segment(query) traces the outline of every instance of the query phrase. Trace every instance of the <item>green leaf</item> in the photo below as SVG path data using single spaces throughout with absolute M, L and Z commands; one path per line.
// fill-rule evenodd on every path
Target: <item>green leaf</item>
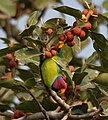
M 18 81 L 17 81 L 14 79 L 9 79 L 5 78 L 7 79 L 0 79 L 0 87 L 2 87 L 10 89 L 14 91 L 15 92 L 19 92 L 23 90 L 19 85 L 16 84 L 24 84 L 22 82 Z M 17 88 L 17 89 L 16 90 L 16 88 Z
M 32 3 L 35 3 L 33 5 L 35 8 L 36 9 L 42 10 L 48 7 L 49 4 L 54 3 L 55 3 L 55 0 L 36 0 Z
M 19 35 L 23 37 L 30 36 L 34 33 L 33 32 L 36 27 L 35 25 L 31 25 L 31 26 L 27 28 L 22 32 L 19 34 Z
M 89 94 L 87 90 L 87 89 L 83 91 L 80 91 L 80 96 L 81 94 L 80 100 L 83 101 L 88 100 L 90 95 Z
M 59 6 L 61 7 L 57 7 L 53 9 L 62 13 L 64 13 L 68 15 L 70 15 L 76 18 L 80 19 L 82 16 L 82 14 L 80 10 L 76 9 L 66 6 Z
M 104 12 L 106 13 L 100 14 L 98 16 L 100 19 L 108 21 L 108 12 Z
M 39 65 L 39 56 L 40 54 L 38 50 L 34 49 L 35 50 L 31 49 L 23 48 L 25 49 L 21 49 L 19 50 L 15 53 L 16 59 L 17 59 L 23 64 L 33 63 L 37 65 Z
M 44 42 L 42 40 L 38 40 L 33 38 L 29 36 L 30 37 L 25 37 L 23 38 L 27 40 L 27 41 L 35 43 L 37 45 L 45 47 L 46 46 Z
M 108 73 L 102 73 L 98 75 L 98 76 L 92 81 L 101 85 L 108 86 Z
M 82 21 L 77 21 L 78 23 L 78 25 L 74 28 L 83 27 L 87 24 L 86 23 Z
M 107 40 L 103 35 L 95 32 L 91 32 L 90 37 L 91 35 L 91 38 L 97 43 L 101 45 L 99 46 L 104 45 L 106 46 L 108 41 Z M 107 47 L 107 49 L 108 49 L 108 48 Z
M 0 57 L 8 54 L 9 53 L 15 52 L 16 51 L 22 48 L 27 47 L 25 46 L 20 44 L 16 44 L 12 47 L 8 47 L 0 50 Z
M 84 65 L 82 66 L 81 71 L 82 72 L 87 68 L 88 64 L 89 64 L 93 62 L 97 59 L 98 55 L 97 52 L 94 52 L 86 61 Z
M 73 77 L 73 80 L 75 80 L 76 85 L 79 85 L 82 81 L 84 77 L 88 74 L 87 72 L 83 72 L 81 73 L 76 71 Z
M 37 101 L 25 101 L 23 102 L 15 107 L 17 108 L 15 109 L 23 110 L 21 111 L 28 112 L 39 112 L 40 111 L 40 107 L 39 107 L 38 103 L 35 102 Z
M 108 62 L 108 40 L 101 34 L 93 32 L 91 32 L 91 37 L 95 42 L 94 43 L 94 47 L 97 52 L 99 56 L 101 61 L 101 65 L 104 67 L 107 67 L 108 63 L 107 60 Z
M 7 38 L 0 38 L 0 39 L 4 41 L 4 43 L 9 44 L 10 42 L 11 41 Z
M 42 31 L 41 27 L 37 26 L 36 27 L 34 30 L 34 34 L 39 37 L 41 37 L 42 33 Z
M 94 105 L 98 108 L 100 107 L 98 106 L 100 106 L 98 101 L 96 97 L 93 92 L 94 91 L 89 89 L 88 92 L 90 95 L 90 99 Z
M 11 109 L 9 105 L 3 104 L 0 103 L 0 110 L 1 112 L 5 112 L 7 110 Z
M 88 67 L 92 69 L 97 70 L 101 72 L 107 73 L 108 72 L 108 68 L 104 68 L 101 66 L 97 66 L 93 64 L 89 64 Z
M 39 12 L 36 11 L 32 12 L 29 16 L 29 17 L 27 21 L 27 26 L 29 27 L 35 25 L 36 25 L 36 24 L 38 21 L 38 13 Z
M 27 79 L 24 83 L 25 86 L 30 89 L 34 87 L 36 84 L 35 79 L 31 78 L 29 79 Z
M 98 23 L 97 19 L 93 19 L 95 20 L 91 20 L 90 22 L 92 25 L 91 31 L 95 30 L 95 32 L 98 28 Z
M 108 115 L 101 115 L 98 117 L 102 120 L 107 120 L 108 119 Z
M 62 27 L 58 29 L 57 33 L 58 35 L 63 33 L 64 32 L 63 27 Z
M 19 100 L 23 102 L 23 101 L 27 100 L 25 101 L 32 100 L 32 98 L 30 94 L 26 91 L 21 91 L 23 92 L 20 92 L 16 94 Z M 43 93 L 45 91 L 45 87 L 44 90 L 39 88 L 39 90 L 36 85 L 35 89 L 31 89 L 31 91 L 35 98 L 37 99 L 41 98 Z M 40 86 L 39 85 L 39 87 L 40 87 Z
M 53 18 L 51 19 L 50 19 L 43 24 L 42 27 L 43 28 L 55 28 L 58 24 L 59 26 L 60 27 L 66 26 L 66 20 L 62 18 Z
M 0 11 L 4 12 L 6 14 L 8 14 L 6 15 L 13 17 L 11 16 L 15 16 L 16 12 L 16 3 L 15 5 L 14 1 L 10 0 L 0 0 Z
M 70 47 L 65 44 L 61 50 L 61 53 L 66 62 L 69 63 L 72 59 L 73 55 L 72 48 Z
M 78 105 L 73 107 L 72 109 L 72 113 L 75 114 L 81 114 L 79 115 L 86 113 L 87 113 L 88 106 L 87 103 L 82 103 L 82 105 Z
M 14 79 L 0 79 L 0 87 L 10 88 L 13 87 Z
M 57 3 L 61 3 L 62 4 L 63 3 L 62 0 L 56 0 Z
M 57 108 L 57 104 L 55 104 L 52 102 L 51 101 L 49 97 L 44 97 L 44 98 L 41 104 L 42 104 L 43 107 L 48 111 L 55 110 Z
M 6 66 L 2 65 L 0 66 L 0 78 L 3 74 L 5 74 Z M 0 59 L 1 60 L 1 59 Z M 1 62 L 1 61 L 0 62 Z
M 99 72 L 97 70 L 87 69 L 84 71 L 88 73 L 88 75 L 86 75 L 83 79 L 81 83 L 82 86 L 89 83 L 91 81 L 95 79 L 99 74 Z
M 30 70 L 18 69 L 17 69 L 19 74 L 18 75 L 23 81 L 35 81 L 34 76 L 34 75 Z M 33 83 L 34 83 L 35 82 L 33 82 Z
M 107 58 L 101 57 L 100 56 L 100 60 L 101 66 L 107 70 L 108 68 L 108 60 L 105 59 Z
M 84 85 L 80 85 L 81 89 L 81 91 L 83 91 L 91 88 L 91 89 L 95 88 L 95 85 L 89 82 L 88 83 Z
M 102 15 L 108 19 L 108 12 L 103 13 Z
M 71 73 L 67 70 L 66 69 L 62 69 L 62 70 L 66 76 L 67 83 L 72 86 L 73 89 L 74 87 L 74 85 L 72 79 L 72 75 L 69 74 Z
M 108 90 L 107 86 L 105 86 L 100 84 L 96 85 L 98 84 L 95 84 L 97 87 L 100 93 L 104 94 L 102 95 L 108 96 Z
M 103 58 L 107 60 L 108 60 L 107 48 L 108 50 L 107 46 L 100 45 L 95 42 L 94 45 L 94 47 L 99 55 Z M 103 49 L 103 47 L 104 47 L 104 48 Z
M 72 48 L 74 54 L 79 53 L 81 50 L 81 43 L 80 39 L 76 36 L 74 36 L 74 40 L 75 44 Z
M 33 73 L 35 77 L 36 78 L 40 78 L 40 71 L 39 66 L 34 64 L 35 63 L 28 63 L 27 65 Z
M 108 0 L 105 0 L 103 3 L 103 7 L 107 10 L 108 10 Z
M 101 105 L 104 110 L 108 108 L 108 101 L 103 101 L 102 100 Z

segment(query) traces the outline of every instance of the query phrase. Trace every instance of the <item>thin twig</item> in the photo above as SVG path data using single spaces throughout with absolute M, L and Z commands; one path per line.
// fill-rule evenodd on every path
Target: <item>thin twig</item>
M 46 119 L 46 120 L 50 120 L 48 115 L 47 115 L 46 111 L 38 101 L 35 97 L 31 92 L 29 89 L 22 85 L 20 85 L 21 87 L 29 93 L 36 103 L 37 105 L 37 102 L 39 106 Z
M 5 20 L 10 18 L 8 15 L 0 13 L 0 19 L 1 19 Z
M 6 95 L 4 94 L 8 94 L 6 93 L 10 90 L 9 89 L 5 89 L 0 95 L 0 100 L 2 100 L 2 98 Z
M 55 36 L 55 34 L 47 41 L 46 46 L 49 42 L 50 44 L 50 42 Z M 56 32 L 55 31 L 55 33 L 56 33 Z
M 10 19 L 6 19 L 5 22 L 5 29 L 7 34 L 7 38 L 10 38 L 12 34 L 11 28 Z
M 1 117 L 2 116 L 11 117 L 14 115 L 14 112 L 10 111 L 12 112 L 7 111 L 5 112 L 0 112 Z
M 38 18 L 38 22 L 39 24 L 41 17 L 42 19 L 42 15 L 43 17 L 45 13 L 47 9 L 48 8 L 44 8 L 41 12 L 41 13 Z

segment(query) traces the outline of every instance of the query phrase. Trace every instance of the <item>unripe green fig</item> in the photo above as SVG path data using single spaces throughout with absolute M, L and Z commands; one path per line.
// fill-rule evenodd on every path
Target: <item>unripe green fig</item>
M 108 86 L 108 73 L 102 73 L 97 77 L 96 77 L 93 81 L 99 84 L 106 86 Z

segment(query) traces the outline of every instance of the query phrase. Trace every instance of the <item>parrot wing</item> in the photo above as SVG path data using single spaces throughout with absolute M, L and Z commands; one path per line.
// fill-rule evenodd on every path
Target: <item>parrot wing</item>
M 56 63 L 55 61 L 50 58 L 49 58 L 47 59 L 46 59 L 43 63 L 41 67 L 42 75 L 44 82 L 50 89 L 52 85 L 55 80 L 58 76 L 62 76 L 60 72 L 59 73 L 60 69 Z

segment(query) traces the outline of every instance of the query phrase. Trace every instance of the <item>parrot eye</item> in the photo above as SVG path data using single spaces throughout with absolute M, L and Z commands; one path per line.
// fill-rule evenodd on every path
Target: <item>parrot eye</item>
M 60 90 L 63 86 L 61 83 L 59 87 L 60 87 Z

